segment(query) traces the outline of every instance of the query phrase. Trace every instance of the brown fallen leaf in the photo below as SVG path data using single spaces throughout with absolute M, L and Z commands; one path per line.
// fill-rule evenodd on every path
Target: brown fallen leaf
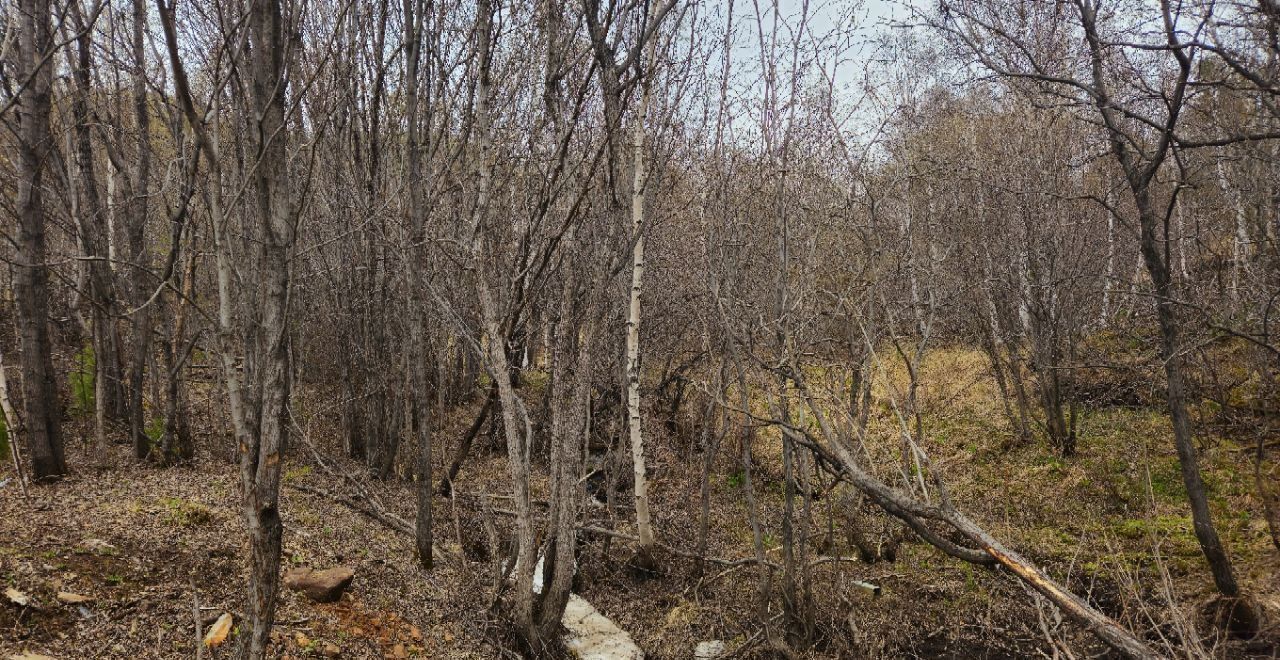
M 399 659 L 407 659 L 409 656 L 406 648 L 404 644 L 396 644 L 393 648 L 392 657 Z
M 422 641 L 422 634 L 420 630 L 417 626 L 411 626 L 409 632 L 413 640 L 418 641 Z
M 5 596 L 13 603 L 21 607 L 25 607 L 30 605 L 31 601 L 30 597 L 26 594 L 12 587 L 10 587 L 5 589 Z
M 306 647 L 311 644 L 311 640 L 304 633 L 300 631 L 296 631 L 294 635 L 294 640 L 296 644 L 300 647 Z
M 92 597 L 70 592 L 58 592 L 57 599 L 62 602 L 68 604 L 80 604 L 94 601 Z
M 231 631 L 233 619 L 231 613 L 223 613 L 205 635 L 203 642 L 207 647 L 213 648 L 223 643 Z
M 55 658 L 46 655 L 28 652 L 17 654 L 9 656 L 9 660 L 56 660 Z

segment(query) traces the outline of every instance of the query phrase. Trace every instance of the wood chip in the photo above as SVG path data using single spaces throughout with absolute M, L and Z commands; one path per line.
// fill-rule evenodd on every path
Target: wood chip
M 62 602 L 68 604 L 79 604 L 91 602 L 94 600 L 92 597 L 71 592 L 58 592 L 57 599 Z
M 224 643 L 231 630 L 233 619 L 231 613 L 223 613 L 209 630 L 205 636 L 203 642 L 207 647 L 212 648 Z

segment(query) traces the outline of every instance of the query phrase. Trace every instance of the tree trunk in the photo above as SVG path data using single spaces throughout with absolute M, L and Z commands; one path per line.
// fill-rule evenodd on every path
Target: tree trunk
M 482 340 L 483 361 L 495 387 L 506 442 L 509 474 L 512 482 L 512 494 L 516 517 L 515 599 L 513 617 L 514 623 L 527 644 L 536 651 L 542 646 L 533 614 L 534 597 L 532 588 L 537 550 L 530 499 L 530 469 L 526 447 L 530 439 L 527 413 L 514 388 L 497 303 L 487 280 L 479 228 L 492 203 L 493 172 L 492 161 L 494 149 L 491 110 L 493 90 L 490 74 L 493 52 L 494 5 L 490 0 L 477 0 L 474 31 L 477 77 L 474 112 L 477 192 L 469 229 L 475 289 L 484 336 Z
M 72 112 L 75 122 L 75 159 L 79 170 L 78 183 L 83 196 L 76 215 L 78 234 L 82 252 L 87 259 L 88 293 L 92 321 L 91 325 L 95 372 L 95 405 L 101 416 L 118 419 L 123 417 L 122 375 L 114 315 L 115 306 L 110 265 L 108 259 L 106 218 L 98 188 L 91 134 L 90 98 L 93 92 L 91 81 L 92 54 L 91 33 L 84 24 L 79 3 L 69 3 L 74 28 L 79 32 L 74 57 L 67 51 L 77 91 L 72 102 Z M 99 423 L 98 434 L 103 432 Z
M 1178 350 L 1179 325 L 1172 297 L 1172 283 L 1167 262 L 1162 259 L 1157 249 L 1154 231 L 1155 219 L 1144 212 L 1142 220 L 1142 238 L 1141 245 L 1144 261 L 1155 285 L 1157 300 L 1157 315 L 1161 332 L 1160 354 L 1164 364 L 1167 383 L 1167 404 L 1171 417 L 1175 445 L 1180 465 L 1183 482 L 1189 498 L 1195 535 L 1208 562 L 1217 588 L 1224 596 L 1235 597 L 1240 593 L 1231 562 L 1223 547 L 1213 522 L 1193 440 L 1187 407 L 1182 357 Z
M 408 180 L 414 182 L 409 188 L 409 218 L 412 231 L 412 243 L 410 271 L 411 301 L 414 307 L 411 323 L 412 386 L 411 390 L 412 428 L 418 443 L 416 478 L 417 510 L 415 536 L 419 560 L 424 569 L 430 570 L 433 564 L 432 549 L 432 454 L 430 420 L 430 401 L 428 396 L 425 329 L 426 317 L 423 290 L 422 268 L 426 257 L 424 246 L 426 211 L 422 197 L 421 166 L 421 147 L 419 133 L 419 67 L 424 7 L 422 0 L 404 0 L 404 32 L 407 141 L 407 164 Z
M 145 80 L 147 13 L 143 0 L 133 0 L 132 46 L 135 68 L 131 79 L 137 137 L 137 150 L 131 180 L 125 191 L 131 196 L 127 204 L 127 253 L 134 266 L 128 269 L 129 275 L 131 303 L 135 310 L 133 318 L 133 346 L 128 378 L 130 432 L 136 460 L 144 460 L 151 451 L 150 440 L 146 433 L 146 418 L 143 395 L 146 366 L 150 358 L 153 323 L 150 306 L 146 305 L 150 292 L 146 267 L 149 262 L 145 241 L 145 234 L 148 210 L 150 158 L 150 116 L 148 94 Z
M 1161 336 L 1160 354 L 1164 364 L 1167 382 L 1167 404 L 1171 415 L 1175 446 L 1191 508 L 1194 531 L 1209 564 L 1217 588 L 1224 596 L 1235 597 L 1240 593 L 1230 560 L 1224 550 L 1213 523 L 1193 441 L 1187 409 L 1181 357 L 1178 348 L 1180 328 L 1175 308 L 1174 289 L 1169 261 L 1169 236 L 1167 230 L 1162 241 L 1156 232 L 1161 220 L 1155 209 L 1150 188 L 1173 143 L 1173 133 L 1192 69 L 1192 59 L 1180 48 L 1172 49 L 1180 68 L 1180 77 L 1166 101 L 1170 113 L 1156 153 L 1144 165 L 1140 153 L 1133 152 L 1124 132 L 1118 110 L 1113 104 L 1106 84 L 1104 46 L 1097 27 L 1097 6 L 1079 4 L 1078 8 L 1083 29 L 1090 49 L 1094 102 L 1107 129 L 1111 152 L 1124 175 L 1138 215 L 1140 230 L 1139 243 L 1141 261 L 1152 281 Z
M 451 495 L 453 482 L 456 478 L 475 438 L 479 433 L 497 401 L 498 395 L 496 384 L 491 387 L 484 403 L 478 415 L 460 441 L 444 477 L 438 486 L 438 490 L 445 495 Z
M 19 63 L 17 80 L 31 80 L 19 93 L 16 111 L 20 114 L 17 146 L 15 207 L 18 219 L 18 264 L 15 269 L 14 289 L 17 300 L 25 435 L 34 481 L 56 479 L 66 474 L 61 428 L 61 408 L 52 361 L 52 345 L 48 315 L 48 269 L 46 263 L 46 236 L 43 191 L 43 175 L 51 146 L 50 123 L 52 63 L 44 60 L 53 45 L 49 0 L 22 0 L 17 14 L 20 24 L 18 31 Z
M 28 496 L 27 481 L 19 447 L 19 437 L 21 433 L 21 426 L 18 416 L 10 398 L 2 350 L 0 352 L 0 421 L 7 433 L 11 459 L 13 463 L 15 475 L 24 498 Z
M 250 577 L 244 650 L 250 660 L 265 658 L 278 590 L 282 527 L 278 501 L 282 454 L 285 442 L 289 391 L 287 336 L 289 285 L 289 255 L 294 239 L 293 210 L 287 180 L 286 127 L 284 109 L 287 82 L 284 69 L 284 21 L 279 0 L 260 0 L 253 4 L 249 19 L 253 107 L 251 133 L 260 136 L 256 145 L 257 159 L 253 177 L 256 191 L 256 216 L 262 246 L 258 249 L 261 325 L 248 329 L 253 338 L 249 344 L 257 353 L 252 373 L 259 398 L 253 404 L 254 429 L 240 440 L 244 515 L 250 534 Z
M 645 153 L 644 121 L 649 101 L 649 92 L 646 84 L 633 132 L 634 175 L 631 205 L 632 232 L 634 239 L 632 258 L 632 273 L 626 329 L 626 372 L 628 429 L 633 463 L 636 518 L 640 553 L 649 553 L 654 545 L 654 535 L 651 522 L 645 464 L 640 399 L 639 330 L 645 242 L 644 235 L 646 191 L 648 175 Z
M 782 430 L 797 443 L 807 443 L 810 450 L 823 454 L 828 464 L 841 466 L 850 483 L 866 495 L 886 512 L 900 519 L 927 542 L 950 555 L 972 563 L 988 565 L 999 563 L 1010 569 L 1024 582 L 1048 598 L 1113 648 L 1128 657 L 1145 659 L 1158 657 L 1139 639 L 1085 601 L 1067 590 L 1025 559 L 1005 547 L 961 513 L 952 508 L 948 494 L 942 492 L 942 506 L 933 506 L 890 487 L 862 468 L 854 457 L 851 444 L 839 436 L 804 383 L 802 374 L 796 373 L 795 385 L 826 441 L 825 446 L 809 443 L 806 437 L 789 426 L 781 426 Z M 943 522 L 962 535 L 978 549 L 964 547 L 942 536 L 924 524 L 926 518 Z
M 162 444 L 162 459 L 166 465 L 190 461 L 194 456 L 194 446 L 186 417 L 187 398 L 184 374 L 186 365 L 194 348 L 195 339 L 186 341 L 187 300 L 194 299 L 194 290 L 196 255 L 193 244 L 187 256 L 187 262 L 181 273 L 181 286 L 182 296 L 175 300 L 176 309 L 171 336 L 164 348 L 166 371 L 166 390 L 165 429 Z
M 575 274 L 568 274 L 560 302 L 560 310 L 551 357 L 551 460 L 553 497 L 550 514 L 550 532 L 555 538 L 545 554 L 543 592 L 539 598 L 535 621 L 540 639 L 551 637 L 559 628 L 570 593 L 575 570 L 575 554 L 577 543 L 578 505 L 580 498 L 580 463 L 589 433 L 591 378 L 595 323 L 588 317 L 596 310 L 587 308 L 581 316 L 574 314 L 573 300 L 576 296 L 579 279 Z

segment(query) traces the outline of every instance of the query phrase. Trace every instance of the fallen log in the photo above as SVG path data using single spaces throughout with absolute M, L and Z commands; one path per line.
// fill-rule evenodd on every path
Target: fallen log
M 827 443 L 820 442 L 805 430 L 771 420 L 792 440 L 842 468 L 849 481 L 888 513 L 900 519 L 917 532 L 928 531 L 920 537 L 948 554 L 978 564 L 998 564 L 1006 567 L 1020 579 L 1047 598 L 1109 646 L 1127 657 L 1143 660 L 1152 660 L 1161 657 L 1125 628 L 1049 577 L 1032 563 L 1001 544 L 988 533 L 953 507 L 943 484 L 937 482 L 943 501 L 937 505 L 924 503 L 891 487 L 863 469 L 848 448 L 830 426 L 801 379 L 796 378 L 794 383 L 805 398 Z M 951 527 L 977 548 L 966 548 L 943 538 L 924 525 L 924 520 L 933 520 Z

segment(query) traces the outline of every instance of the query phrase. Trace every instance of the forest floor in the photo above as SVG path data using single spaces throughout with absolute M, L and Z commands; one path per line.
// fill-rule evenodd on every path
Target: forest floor
M 1165 415 L 1150 407 L 1084 410 L 1079 455 L 1058 459 L 1040 443 L 1012 446 L 990 384 L 972 353 L 938 351 L 927 367 L 966 377 L 925 379 L 940 384 L 921 393 L 933 463 L 945 474 L 959 506 L 992 533 L 1155 644 L 1177 635 L 1179 651 L 1203 650 L 1211 657 L 1276 657 L 1280 652 L 1280 553 L 1272 546 L 1255 497 L 1248 445 L 1205 432 L 1203 464 L 1218 525 L 1245 587 L 1263 607 L 1262 631 L 1251 640 L 1218 640 L 1200 618 L 1213 589 L 1192 532 Z M 167 469 L 131 463 L 124 446 L 111 447 L 112 468 L 97 469 L 84 441 L 70 442 L 71 478 L 34 488 L 26 499 L 12 481 L 0 488 L 0 584 L 30 599 L 25 608 L 0 597 L 0 659 L 32 652 L 58 658 L 194 658 L 199 636 L 223 612 L 237 613 L 243 587 L 244 533 L 236 497 L 238 474 L 219 434 L 206 429 L 196 439 L 202 449 L 194 466 Z M 491 610 L 492 572 L 479 493 L 487 493 L 498 510 L 510 483 L 501 451 L 482 437 L 458 481 L 457 497 L 434 500 L 437 542 L 443 551 L 431 573 L 418 567 L 411 538 L 318 492 L 346 492 L 342 479 L 326 473 L 296 446 L 287 463 L 282 496 L 284 567 L 346 565 L 356 570 L 355 582 L 338 603 L 320 605 L 282 588 L 272 648 L 282 658 L 491 658 L 506 655 L 510 637 Z M 860 524 L 882 546 L 894 525 L 847 494 L 829 493 L 812 504 L 813 549 L 827 559 L 814 565 L 811 580 L 817 635 L 804 657 L 897 657 L 1010 658 L 1055 655 L 1054 643 L 1092 654 L 1103 651 L 1079 626 L 1058 619 L 1007 573 L 964 565 L 911 538 L 903 541 L 890 562 L 862 563 L 840 530 Z M 650 658 L 689 658 L 700 640 L 723 640 L 735 657 L 761 657 L 767 651 L 755 595 L 762 576 L 754 565 L 710 566 L 700 577 L 692 560 L 664 553 L 658 576 L 637 575 L 626 541 L 585 538 L 578 592 L 630 634 Z M 668 439 L 654 423 L 649 464 L 656 528 L 666 544 L 692 552 L 699 527 L 700 433 Z M 733 561 L 754 556 L 743 476 L 728 438 L 712 476 L 709 555 Z M 782 481 L 776 441 L 760 433 L 752 473 L 770 557 L 777 560 Z M 359 480 L 393 514 L 412 521 L 414 502 L 412 483 Z M 437 433 L 447 451 L 474 411 L 468 406 Z M 318 426 L 306 434 L 335 456 L 338 444 Z M 618 531 L 631 532 L 626 506 L 615 512 Z M 231 657 L 229 644 L 204 651 L 204 658 Z M 341 471 L 364 474 L 355 461 L 334 461 Z M 610 524 L 603 509 L 591 511 L 599 525 Z M 882 593 L 875 597 L 859 583 L 878 584 Z M 88 428 L 82 419 L 69 427 L 73 433 Z M 854 522 L 841 513 L 851 507 L 859 512 Z

